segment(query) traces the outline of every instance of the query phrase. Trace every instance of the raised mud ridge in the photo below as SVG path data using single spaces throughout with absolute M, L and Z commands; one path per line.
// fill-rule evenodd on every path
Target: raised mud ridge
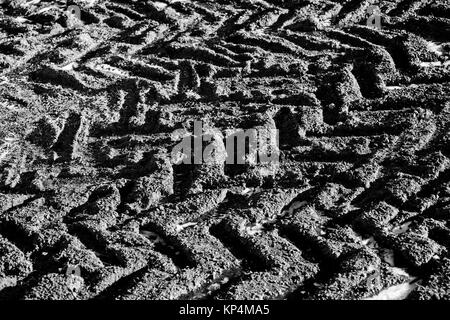
M 69 3 L 79 6 L 82 22 L 65 13 L 65 1 L 0 0 L 0 299 L 358 299 L 375 298 L 450 299 L 450 8 L 448 0 L 346 1 L 309 0 L 162 1 L 78 0 Z M 221 131 L 262 127 L 278 128 L 280 135 L 280 163 L 275 166 L 215 164 L 173 165 L 169 153 L 179 141 L 171 133 L 183 127 L 189 132 L 195 120 Z M 381 30 L 366 26 L 368 6 L 376 4 L 381 14 Z

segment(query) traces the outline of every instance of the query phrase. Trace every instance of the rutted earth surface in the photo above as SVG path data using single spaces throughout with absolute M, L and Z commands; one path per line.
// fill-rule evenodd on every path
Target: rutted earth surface
M 450 299 L 450 5 L 448 0 L 346 1 L 254 0 L 218 1 L 72 1 L 81 8 L 81 21 L 65 13 L 66 1 L 22 0 L 1 0 L 0 11 L 0 299 Z M 194 120 L 221 131 L 213 140 L 220 147 L 231 130 L 276 127 L 280 133 L 280 161 L 278 165 L 172 164 L 169 153 L 180 140 L 171 133 L 180 128 L 191 132 Z M 382 18 L 382 30 L 366 26 L 368 6 L 378 5 Z

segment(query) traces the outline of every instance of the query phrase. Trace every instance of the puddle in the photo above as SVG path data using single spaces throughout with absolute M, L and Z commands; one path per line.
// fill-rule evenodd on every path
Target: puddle
M 16 144 L 18 140 L 16 138 L 12 137 L 5 137 L 2 142 L 0 139 L 0 162 L 5 159 L 6 159 L 8 155 L 13 153 L 14 150 L 15 152 L 15 142 Z
M 191 227 L 197 225 L 197 223 L 193 222 L 188 222 L 180 225 L 176 225 L 176 232 L 180 232 L 185 229 L 189 227 Z
M 420 66 L 425 68 L 428 67 L 445 67 L 450 66 L 450 61 L 440 62 L 441 61 L 436 61 L 434 62 L 422 62 L 421 61 Z
M 251 236 L 261 233 L 264 231 L 264 227 L 262 223 L 266 223 L 265 222 L 259 223 L 247 224 L 246 225 L 244 221 L 240 226 L 240 230 L 245 233 Z
M 361 300 L 402 300 L 406 299 L 411 292 L 418 286 L 418 282 L 414 283 L 407 282 L 402 284 L 392 286 L 387 288 L 383 290 L 375 296 L 363 299 Z
M 367 298 L 362 299 L 364 300 L 403 300 L 416 288 L 418 284 L 415 277 L 411 276 L 405 269 L 401 268 L 395 266 L 395 255 L 393 250 L 391 249 L 380 247 L 380 246 L 373 237 L 370 237 L 366 239 L 361 239 L 361 242 L 365 245 L 377 251 L 382 261 L 388 264 L 390 266 L 388 268 L 392 275 L 408 279 L 408 282 L 392 286 L 382 290 L 377 295 Z M 405 232 L 408 228 L 411 221 L 403 225 L 399 226 L 397 232 Z
M 384 248 L 379 250 L 381 259 L 392 267 L 396 266 L 395 265 L 394 256 L 394 252 L 392 249 L 388 249 Z
M 443 47 L 442 45 L 429 41 L 427 44 L 427 47 L 429 51 L 434 53 L 440 56 L 443 55 L 444 52 Z
M 151 231 L 145 230 L 140 230 L 140 234 L 141 234 L 151 241 L 153 244 L 157 244 L 166 245 L 166 243 L 162 237 L 161 237 L 156 233 Z
M 252 190 L 251 188 L 246 188 L 242 190 L 241 193 L 243 195 L 250 193 Z
M 105 64 L 95 64 L 97 65 L 93 66 L 93 69 L 100 72 L 112 74 L 122 76 L 129 76 L 129 73 L 122 70 L 118 68 Z
M 167 256 L 172 259 L 176 266 L 180 268 L 184 268 L 189 266 L 193 266 L 192 262 L 188 260 L 181 250 L 174 245 L 171 244 L 164 239 L 157 233 L 149 230 L 145 230 L 141 229 L 140 234 L 144 236 L 152 242 L 155 250 Z
M 412 222 L 410 221 L 411 222 L 407 222 L 397 227 L 394 227 L 391 231 L 393 234 L 398 235 L 406 233 L 409 229 L 409 225 L 410 226 Z
M 374 238 L 375 237 L 370 237 L 366 239 L 361 238 L 361 243 L 366 246 L 376 251 L 383 262 L 387 263 L 390 267 L 398 269 L 400 269 L 395 267 L 395 257 L 394 250 L 387 248 L 381 247 Z
M 64 66 L 60 67 L 60 69 L 66 71 L 71 71 L 79 65 L 75 62 L 71 62 Z
M 308 204 L 308 202 L 306 201 L 297 201 L 299 202 L 294 202 L 288 209 L 283 212 L 285 214 L 293 214 L 295 210 L 299 209 Z
M 163 2 L 156 1 L 152 3 L 154 4 L 153 5 L 159 10 L 163 10 L 169 5 Z M 174 3 L 177 1 L 173 1 L 170 3 Z
M 386 90 L 399 90 L 403 88 L 404 87 L 398 86 L 386 86 L 386 88 L 385 86 Z
M 15 20 L 20 23 L 24 23 L 30 21 L 24 17 L 18 16 L 20 17 L 16 17 Z
M 390 270 L 394 275 L 398 275 L 399 276 L 411 278 L 411 275 L 407 273 L 404 269 L 396 267 L 391 267 Z

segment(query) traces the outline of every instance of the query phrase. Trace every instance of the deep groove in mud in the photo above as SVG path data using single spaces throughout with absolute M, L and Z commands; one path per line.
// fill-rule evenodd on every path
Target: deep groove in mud
M 450 239 L 450 94 L 450 11 L 447 0 L 371 1 L 367 0 L 167 1 L 69 1 L 73 12 L 67 12 L 69 4 L 62 0 L 50 8 L 51 1 L 0 0 L 0 299 L 294 299 L 360 299 L 373 297 L 393 284 L 413 283 L 407 299 L 450 299 L 448 283 Z M 380 286 L 375 288 L 366 283 L 375 271 L 380 273 Z M 234 147 L 227 149 L 230 137 Z

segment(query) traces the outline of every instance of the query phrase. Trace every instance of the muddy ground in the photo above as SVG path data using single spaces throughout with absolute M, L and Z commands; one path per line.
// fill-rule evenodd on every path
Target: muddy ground
M 450 299 L 450 5 L 447 0 L 337 1 L 316 0 L 154 1 L 95 0 L 57 1 L 0 0 L 0 299 L 18 299 Z M 232 129 L 279 129 L 279 163 L 241 165 L 224 163 L 174 164 L 170 152 L 181 138 L 172 133 L 180 128 L 189 133 L 196 120 L 219 131 L 213 142 L 219 147 Z M 382 28 L 366 25 L 370 5 L 378 5 Z M 80 18 L 66 11 L 69 4 L 80 7 Z

